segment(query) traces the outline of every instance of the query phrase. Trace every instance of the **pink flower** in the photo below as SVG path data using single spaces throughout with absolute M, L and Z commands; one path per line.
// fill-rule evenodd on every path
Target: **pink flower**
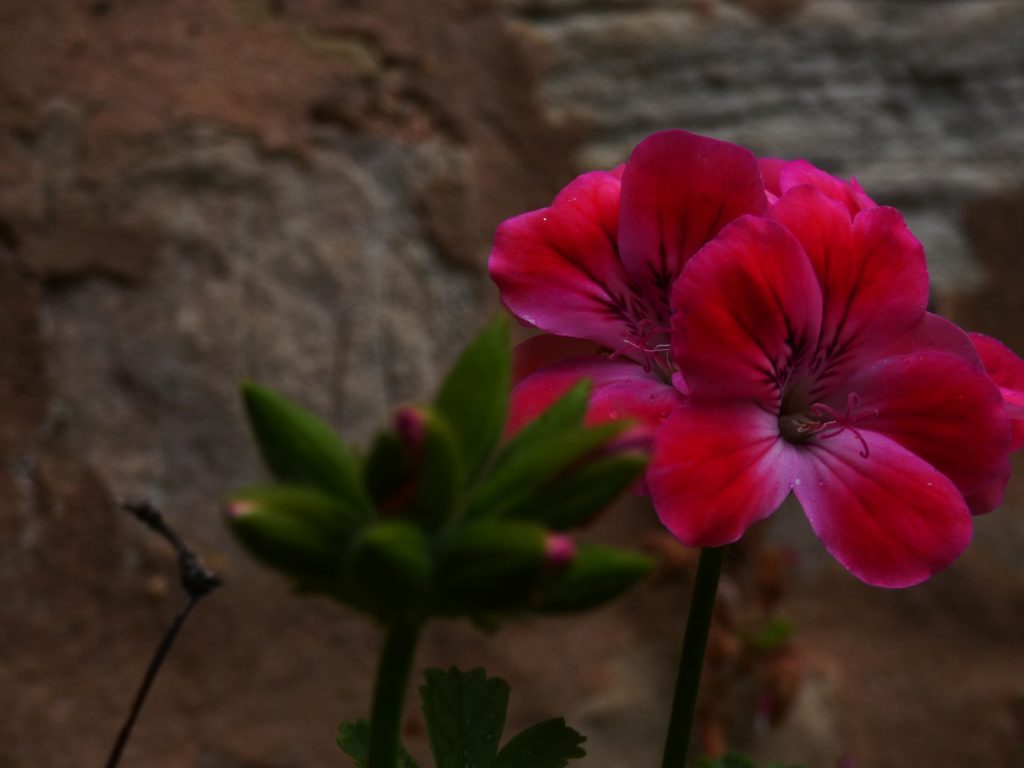
M 737 146 L 677 130 L 651 135 L 616 171 L 584 174 L 563 190 L 550 207 L 509 219 L 498 230 L 489 268 L 507 308 L 526 323 L 548 332 L 519 346 L 509 428 L 514 431 L 584 377 L 592 382 L 588 422 L 628 417 L 639 423 L 633 437 L 653 439 L 655 450 L 646 481 L 659 517 L 676 536 L 691 546 L 720 546 L 737 540 L 751 524 L 772 514 L 792 491 L 827 550 L 867 583 L 896 587 L 918 583 L 952 562 L 971 540 L 971 516 L 999 505 L 1009 476 L 1010 416 L 1017 445 L 1024 442 L 1024 362 L 926 311 L 928 280 L 923 251 L 895 210 L 876 206 L 857 184 L 832 177 L 804 161 L 761 160 Z
M 673 290 L 673 355 L 691 395 L 658 430 L 648 482 L 661 521 L 687 545 L 718 546 L 737 540 L 751 524 L 772 514 L 792 491 L 827 550 L 856 576 L 871 584 L 898 588 L 918 583 L 953 562 L 972 538 L 971 512 L 987 512 L 999 503 L 1009 474 L 1009 428 L 1001 395 L 977 360 L 966 334 L 926 311 L 928 280 L 923 251 L 894 209 L 851 204 L 806 183 L 784 190 L 766 218 L 747 216 L 733 223 L 692 260 Z
M 649 137 L 636 148 L 626 164 L 613 171 L 585 173 L 566 187 L 549 207 L 512 218 L 499 226 L 488 268 L 507 308 L 521 320 L 551 334 L 581 341 L 557 342 L 541 337 L 520 348 L 518 366 L 535 372 L 519 384 L 513 394 L 511 430 L 528 421 L 583 377 L 593 385 L 588 421 L 592 422 L 631 416 L 650 432 L 686 397 L 670 353 L 670 297 L 673 284 L 687 262 L 727 224 L 743 214 L 762 214 L 768 205 L 757 160 L 749 151 L 731 144 L 680 131 L 665 131 Z M 611 356 L 594 354 L 599 347 L 611 351 Z M 567 358 L 545 368 L 542 363 Z

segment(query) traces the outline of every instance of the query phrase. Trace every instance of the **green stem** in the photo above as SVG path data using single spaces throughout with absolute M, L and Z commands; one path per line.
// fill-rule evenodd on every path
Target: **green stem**
M 662 768 L 684 768 L 688 750 L 696 708 L 697 695 L 723 557 L 724 548 L 704 548 L 701 553 L 682 649 L 678 674 L 662 764 Z
M 367 768 L 397 768 L 400 728 L 405 694 L 419 632 L 419 626 L 399 622 L 389 629 L 379 663 L 370 722 Z

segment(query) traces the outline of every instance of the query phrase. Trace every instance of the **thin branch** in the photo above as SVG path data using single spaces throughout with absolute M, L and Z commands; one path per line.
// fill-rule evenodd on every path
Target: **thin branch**
M 192 609 L 199 600 L 221 584 L 220 578 L 207 568 L 176 532 L 171 528 L 157 508 L 147 502 L 137 503 L 123 502 L 121 506 L 170 543 L 178 555 L 182 584 L 186 597 L 186 601 L 163 637 L 147 669 L 128 716 L 122 727 L 106 764 L 106 768 L 116 768 L 150 689 L 175 639 Z

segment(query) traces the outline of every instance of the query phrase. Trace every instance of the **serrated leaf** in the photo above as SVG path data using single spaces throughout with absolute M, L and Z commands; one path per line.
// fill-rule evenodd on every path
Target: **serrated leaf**
M 425 682 L 420 688 L 421 701 L 431 748 L 437 768 L 489 768 L 495 757 L 505 721 L 509 692 L 509 684 L 498 678 L 488 678 L 483 669 L 475 669 L 465 673 L 453 667 L 446 672 L 435 668 L 425 671 Z
M 431 563 L 429 547 L 421 529 L 406 521 L 385 521 L 368 525 L 353 543 L 349 557 L 348 579 L 349 593 L 358 596 L 361 607 L 384 619 L 415 610 L 428 590 L 431 576 Z
M 362 485 L 356 460 L 332 429 L 307 411 L 275 391 L 247 382 L 242 388 L 243 396 L 252 430 L 267 466 L 276 479 L 284 483 L 313 487 L 335 495 L 351 503 L 354 508 L 367 513 L 370 508 L 366 492 Z
M 597 458 L 567 472 L 565 476 L 540 489 L 531 497 L 506 510 L 506 516 L 540 520 L 553 530 L 565 530 L 588 522 L 632 486 L 642 473 L 647 463 L 647 457 L 634 451 Z
M 369 736 L 369 724 L 364 718 L 354 722 L 342 722 L 339 726 L 337 741 L 338 746 L 348 755 L 352 758 L 358 768 L 367 768 Z M 398 768 L 418 768 L 417 764 L 403 746 L 399 744 L 398 755 Z
M 502 434 L 506 419 L 511 377 L 511 357 L 507 319 L 499 317 L 486 327 L 464 351 L 446 378 L 435 401 L 435 406 L 451 426 L 460 446 L 468 482 L 473 480 L 490 457 Z
M 585 737 L 566 725 L 563 717 L 542 722 L 528 728 L 509 741 L 501 751 L 491 768 L 564 768 L 570 760 L 583 757 L 587 753 L 579 746 L 585 741 Z
M 539 610 L 554 612 L 576 611 L 595 607 L 618 596 L 642 580 L 653 570 L 655 563 L 653 559 L 643 554 L 597 545 L 584 544 L 579 547 L 574 559 L 543 588 L 538 605 Z
M 714 759 L 704 756 L 698 759 L 697 764 L 697 768 L 756 768 L 756 766 L 750 759 L 738 754 L 730 753 Z
M 512 516 L 531 503 L 546 486 L 582 457 L 596 450 L 628 427 L 627 423 L 615 422 L 588 428 L 581 426 L 590 387 L 582 381 L 521 431 L 498 456 L 491 471 L 472 492 L 467 508 L 467 516 Z
M 533 590 L 544 568 L 548 533 L 541 525 L 526 522 L 485 519 L 470 521 L 454 531 L 443 540 L 438 558 L 438 586 L 446 601 L 454 605 L 459 611 L 504 610 L 524 602 Z
M 749 758 L 736 753 L 728 753 L 720 757 L 714 759 L 704 756 L 697 759 L 696 768 L 757 768 L 756 763 Z M 795 765 L 785 764 L 781 762 L 774 761 L 768 765 L 767 768 L 801 768 L 801 766 Z

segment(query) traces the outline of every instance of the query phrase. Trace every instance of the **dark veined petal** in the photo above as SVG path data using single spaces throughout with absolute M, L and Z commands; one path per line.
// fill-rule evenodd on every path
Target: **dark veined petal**
M 731 221 L 747 213 L 762 213 L 767 205 L 758 163 L 753 154 L 740 146 L 678 130 L 654 133 L 638 145 L 630 156 L 623 174 L 619 242 L 625 267 L 658 310 L 667 318 L 667 305 L 672 285 L 689 259 Z
M 877 412 L 854 426 L 862 431 L 883 434 L 925 461 L 952 481 L 964 497 L 978 496 L 975 505 L 1001 500 L 1002 491 L 1009 476 L 1009 425 L 998 390 L 985 374 L 961 358 L 941 352 L 922 352 L 877 361 L 851 378 L 845 386 L 846 391 L 857 393 L 862 412 Z M 993 506 L 971 507 L 974 513 L 990 512 Z
M 1024 447 L 1024 361 L 999 341 L 979 333 L 970 333 L 969 337 L 980 357 L 988 374 L 999 388 L 1011 423 L 1012 433 L 1012 450 L 1017 451 Z
M 756 397 L 765 407 L 778 406 L 780 387 L 806 350 L 812 350 L 818 338 L 821 313 L 821 293 L 815 274 L 799 243 L 784 228 L 771 220 L 747 215 L 729 226 L 692 260 L 673 291 L 673 354 L 692 393 L 710 397 Z
M 526 377 L 512 389 L 508 432 L 514 432 L 538 416 L 577 383 L 585 379 L 592 383 L 585 423 L 593 425 L 621 419 L 636 420 L 636 430 L 631 430 L 631 437 L 649 436 L 684 398 L 676 389 L 643 370 L 639 364 L 626 360 L 611 360 L 604 356 L 592 355 L 572 358 L 537 371 Z
M 880 434 L 863 432 L 869 449 L 868 458 L 862 455 L 863 445 L 847 432 L 819 443 L 811 443 L 800 449 L 800 461 L 794 491 L 819 539 L 833 556 L 854 575 L 870 585 L 893 588 L 907 587 L 922 582 L 951 564 L 969 544 L 972 536 L 972 518 L 962 495 L 946 476 L 894 441 Z
M 795 448 L 780 438 L 776 416 L 765 411 L 752 402 L 735 401 L 727 403 L 688 403 L 678 407 L 657 432 L 654 451 L 647 475 L 648 488 L 661 522 L 681 541 L 688 546 L 721 546 L 738 540 L 750 525 L 768 516 L 780 506 L 790 491 L 797 467 Z
M 511 218 L 499 225 L 489 263 L 490 275 L 499 288 L 502 301 L 512 313 L 529 324 L 554 334 L 592 340 L 615 350 L 629 334 L 628 319 L 645 315 L 632 283 L 619 258 L 617 243 L 620 181 L 614 173 L 592 172 L 578 177 L 561 192 L 550 207 Z
M 823 369 L 819 373 L 820 391 L 828 391 L 833 381 L 840 381 L 863 364 L 865 359 L 877 359 L 887 347 L 919 324 L 926 311 L 929 283 L 923 248 L 908 230 L 899 212 L 891 208 L 873 208 L 859 213 L 851 224 L 847 210 L 814 188 L 806 185 L 789 189 L 771 210 L 770 216 L 783 225 L 799 240 L 812 264 L 821 286 L 824 305 L 818 360 Z

